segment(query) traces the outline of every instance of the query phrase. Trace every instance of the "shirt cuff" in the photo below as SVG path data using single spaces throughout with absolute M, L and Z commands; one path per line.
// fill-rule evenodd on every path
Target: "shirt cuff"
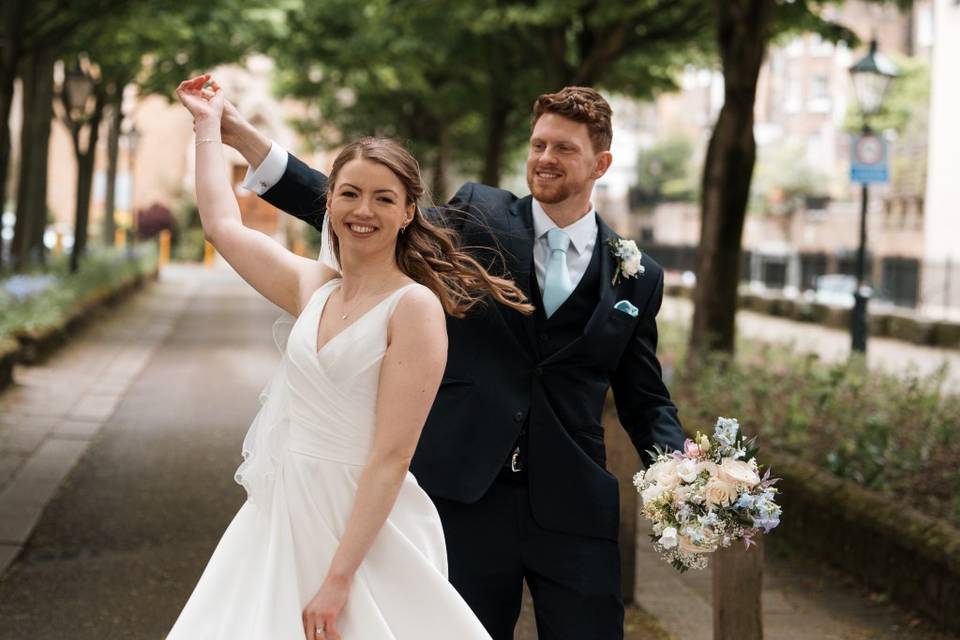
M 286 170 L 288 159 L 288 152 L 276 142 L 272 141 L 270 150 L 263 162 L 255 169 L 248 167 L 245 177 L 241 185 L 244 188 L 257 194 L 262 195 L 278 183 Z

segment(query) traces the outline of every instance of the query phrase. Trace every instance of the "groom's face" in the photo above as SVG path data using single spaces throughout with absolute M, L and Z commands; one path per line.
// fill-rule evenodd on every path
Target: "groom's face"
M 610 153 L 606 151 L 596 152 L 590 138 L 587 125 L 553 113 L 544 113 L 535 124 L 531 136 L 526 168 L 528 186 L 533 196 L 542 203 L 556 204 L 573 197 L 581 196 L 586 192 L 588 198 L 594 183 L 605 171 L 609 164 Z

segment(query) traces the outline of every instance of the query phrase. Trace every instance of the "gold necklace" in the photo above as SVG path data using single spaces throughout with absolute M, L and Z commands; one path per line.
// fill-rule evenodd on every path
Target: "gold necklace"
M 349 310 L 344 312 L 341 316 L 342 320 L 348 319 L 350 313 L 354 312 L 360 304 L 364 299 L 362 296 L 358 296 L 358 300 Z M 340 290 L 344 305 L 346 304 L 345 294 L 341 286 Z

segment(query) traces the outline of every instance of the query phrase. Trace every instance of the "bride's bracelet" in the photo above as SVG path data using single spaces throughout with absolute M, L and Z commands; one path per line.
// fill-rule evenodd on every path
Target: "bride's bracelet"
M 221 142 L 221 140 L 212 138 L 203 138 L 196 141 L 195 146 L 199 146 L 204 143 L 213 142 Z

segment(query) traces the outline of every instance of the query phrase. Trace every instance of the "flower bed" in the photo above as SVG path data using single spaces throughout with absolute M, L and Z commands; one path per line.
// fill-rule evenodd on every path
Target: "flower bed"
M 32 363 L 43 359 L 64 340 L 66 331 L 82 322 L 93 310 L 138 286 L 146 275 L 157 273 L 157 255 L 153 245 L 141 245 L 132 258 L 122 251 L 106 250 L 88 255 L 77 274 L 69 274 L 64 260 L 56 261 L 46 272 L 13 276 L 0 281 L 0 388 L 11 382 L 13 361 Z
M 946 627 L 957 629 L 960 622 L 950 618 L 950 603 L 960 602 L 960 396 L 942 391 L 943 373 L 926 377 L 898 376 L 866 371 L 860 360 L 835 366 L 790 353 L 787 349 L 740 341 L 736 360 L 718 357 L 703 364 L 695 376 L 685 374 L 683 363 L 687 332 L 682 328 L 661 324 L 661 352 L 664 365 L 676 371 L 671 387 L 685 426 L 692 431 L 710 423 L 715 415 L 738 416 L 747 435 L 756 435 L 774 474 L 783 478 L 780 486 L 784 518 L 778 533 L 796 545 L 841 566 L 873 588 L 923 612 Z

